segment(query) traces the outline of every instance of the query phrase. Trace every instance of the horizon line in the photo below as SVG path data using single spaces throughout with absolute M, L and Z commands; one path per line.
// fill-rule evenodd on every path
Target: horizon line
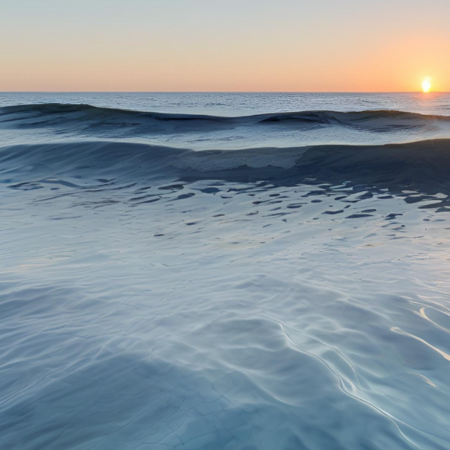
M 102 91 L 88 90 L 84 91 L 80 90 L 72 91 L 64 91 L 52 90 L 48 91 L 40 90 L 26 90 L 22 91 L 0 91 L 0 94 L 20 94 L 31 93 L 38 94 L 77 94 L 102 93 L 139 94 L 192 94 L 226 94 L 424 94 L 428 95 L 433 94 L 449 94 L 449 91 L 433 91 L 426 93 L 420 90 L 414 91 L 119 91 Z

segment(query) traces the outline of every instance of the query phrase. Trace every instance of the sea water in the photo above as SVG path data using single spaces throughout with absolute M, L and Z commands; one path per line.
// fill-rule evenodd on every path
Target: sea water
M 112 94 L 0 94 L 0 447 L 7 449 L 240 449 L 244 450 L 448 449 L 450 440 L 450 269 L 449 252 L 450 94 Z

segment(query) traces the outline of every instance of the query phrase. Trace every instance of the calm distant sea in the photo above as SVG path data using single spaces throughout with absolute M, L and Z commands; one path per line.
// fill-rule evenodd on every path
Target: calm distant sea
M 227 116 L 235 116 L 281 112 L 290 112 L 310 110 L 352 111 L 375 110 L 395 110 L 427 114 L 450 115 L 450 93 L 433 93 L 429 94 L 415 93 L 93 93 L 88 93 L 0 93 L 0 107 L 16 105 L 50 103 L 89 104 L 95 106 L 102 107 L 171 113 L 200 114 L 207 114 Z

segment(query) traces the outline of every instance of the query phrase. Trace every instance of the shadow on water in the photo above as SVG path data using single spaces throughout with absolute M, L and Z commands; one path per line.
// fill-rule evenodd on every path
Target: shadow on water
M 159 186 L 159 194 L 174 191 L 171 187 L 201 180 L 257 184 L 261 187 L 309 185 L 321 187 L 321 191 L 338 190 L 355 193 L 367 190 L 367 195 L 382 194 L 400 196 L 408 203 L 419 203 L 419 207 L 447 211 L 450 188 L 450 140 L 437 140 L 409 144 L 359 147 L 345 146 L 322 146 L 301 148 L 195 152 L 187 150 L 132 144 L 100 142 L 7 147 L 0 150 L 0 181 L 13 189 L 32 190 L 51 184 L 83 189 L 86 193 L 100 189 L 111 190 L 138 184 L 135 194 L 129 201 L 143 200 L 154 201 L 146 197 L 145 190 L 150 186 Z

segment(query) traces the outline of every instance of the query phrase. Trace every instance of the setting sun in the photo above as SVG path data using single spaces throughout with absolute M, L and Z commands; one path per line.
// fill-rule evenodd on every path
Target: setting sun
M 429 93 L 431 89 L 432 85 L 431 80 L 431 78 L 425 78 L 422 82 L 422 89 L 424 93 Z

